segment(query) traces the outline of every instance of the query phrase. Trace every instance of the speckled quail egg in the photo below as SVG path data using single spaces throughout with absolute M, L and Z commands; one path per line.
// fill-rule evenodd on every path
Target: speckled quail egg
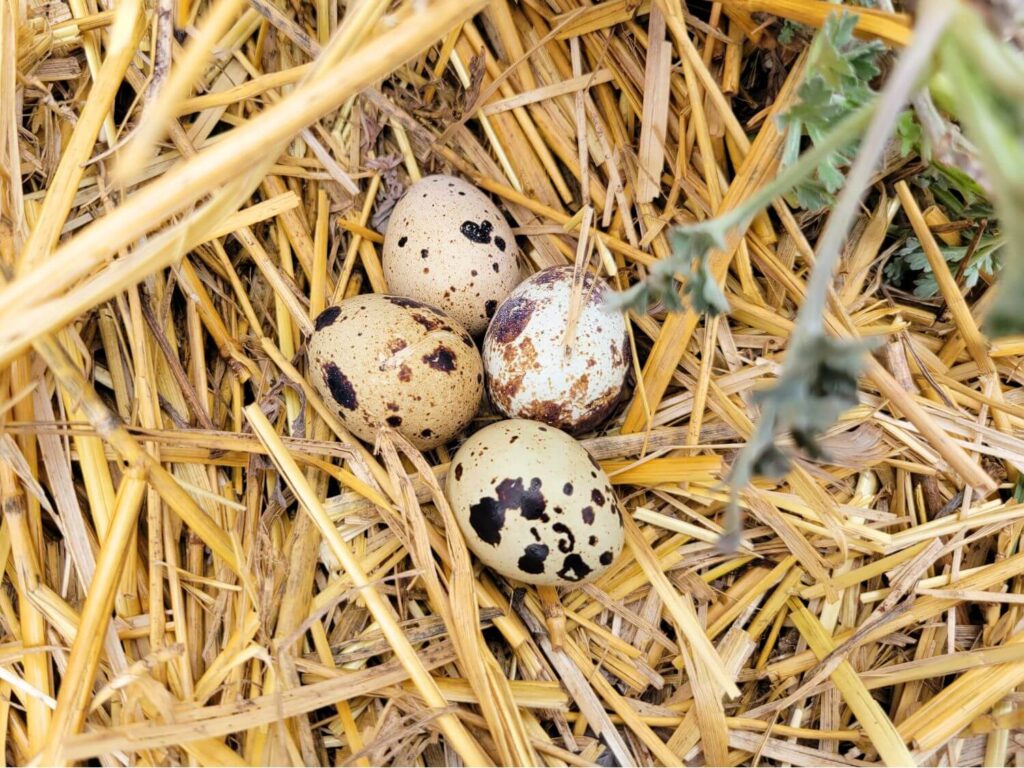
M 568 325 L 573 287 L 573 266 L 559 266 L 542 270 L 521 283 L 498 309 L 484 338 L 483 351 L 488 393 L 492 402 L 505 416 L 534 419 L 576 433 L 594 429 L 610 414 L 622 394 L 630 362 L 627 328 L 622 314 L 606 306 L 606 284 L 588 272 L 583 280 L 582 296 L 585 300 L 577 318 L 574 337 L 568 351 L 564 342 Z
M 412 297 L 438 307 L 449 314 L 473 335 L 482 334 L 498 306 L 521 279 L 516 242 L 509 226 L 500 211 L 484 193 L 462 179 L 445 175 L 432 175 L 416 181 L 394 207 L 387 229 L 383 250 L 382 265 L 389 289 L 396 294 Z
M 368 294 L 350 298 L 324 310 L 315 320 L 315 329 L 308 342 L 309 376 L 316 389 L 352 433 L 364 440 L 373 441 L 379 427 L 386 424 L 396 429 L 421 450 L 433 448 L 451 439 L 468 425 L 479 407 L 483 389 L 482 362 L 470 334 L 443 312 L 419 301 L 391 295 Z
M 622 547 L 624 538 L 622 518 L 607 475 L 583 447 L 567 433 L 535 421 L 515 419 L 494 423 L 476 432 L 461 446 L 451 461 L 446 483 L 447 496 L 470 549 L 486 565 L 505 576 L 535 585 L 570 585 L 595 578 L 612 564 Z

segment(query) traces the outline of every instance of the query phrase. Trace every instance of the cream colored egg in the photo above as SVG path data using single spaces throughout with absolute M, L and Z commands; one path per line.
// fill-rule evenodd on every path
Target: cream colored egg
M 371 442 L 382 425 L 393 427 L 422 451 L 447 442 L 467 426 L 478 409 L 483 389 L 482 362 L 470 335 L 446 314 L 419 301 L 396 296 L 369 294 L 352 297 L 324 310 L 315 320 L 315 330 L 308 342 L 309 377 L 316 389 L 353 435 Z
M 576 321 L 574 337 L 567 351 L 565 343 L 573 291 L 573 266 L 559 266 L 540 271 L 521 283 L 499 308 L 488 329 L 482 346 L 489 398 L 508 417 L 536 419 L 574 433 L 592 430 L 605 420 L 620 400 L 631 360 L 625 321 L 621 313 L 606 306 L 606 283 L 588 273 L 583 280 L 582 295 L 585 299 Z
M 446 483 L 446 494 L 470 549 L 485 565 L 508 577 L 532 584 L 549 585 L 569 585 L 591 580 L 608 568 L 622 549 L 624 534 L 622 519 L 609 479 L 589 453 L 567 433 L 535 421 L 515 419 L 494 423 L 473 434 L 459 449 L 451 461 Z
M 521 279 L 517 246 L 510 227 L 494 203 L 476 187 L 457 177 L 434 175 L 423 178 L 411 186 L 392 211 L 383 247 L 382 264 L 389 290 L 398 295 L 409 296 L 438 307 L 449 314 L 473 335 L 482 333 L 499 305 Z

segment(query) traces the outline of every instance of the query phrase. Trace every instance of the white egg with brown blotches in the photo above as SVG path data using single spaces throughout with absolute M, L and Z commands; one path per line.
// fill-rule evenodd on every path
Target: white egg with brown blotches
M 462 179 L 444 174 L 423 177 L 411 186 L 395 206 L 390 216 L 383 249 L 382 266 L 390 292 L 424 301 L 447 312 L 473 335 L 482 334 L 498 306 L 521 279 L 517 246 L 511 229 L 500 211 L 484 193 Z
M 566 344 L 574 286 L 572 266 L 556 266 L 536 273 L 519 285 L 498 309 L 484 337 L 483 352 L 488 394 L 494 406 L 508 417 L 534 419 L 576 433 L 592 430 L 608 417 L 622 395 L 631 359 L 624 315 L 606 306 L 607 288 L 605 283 L 588 272 L 582 280 L 581 300 L 573 338 Z
M 388 295 L 370 294 L 354 296 L 324 310 L 315 320 L 314 331 L 307 344 L 309 376 L 316 390 L 354 436 L 373 442 L 380 426 L 391 426 L 422 451 L 442 444 L 464 430 L 477 412 L 483 392 L 482 360 L 472 339 L 464 329 L 440 310 L 413 299 Z
M 623 546 L 624 532 L 622 518 L 608 477 L 583 446 L 565 432 L 536 421 L 514 419 L 493 423 L 473 434 L 457 451 L 450 464 L 446 482 L 446 495 L 469 547 L 485 565 L 510 578 L 537 585 L 573 585 L 596 578 L 612 564 Z

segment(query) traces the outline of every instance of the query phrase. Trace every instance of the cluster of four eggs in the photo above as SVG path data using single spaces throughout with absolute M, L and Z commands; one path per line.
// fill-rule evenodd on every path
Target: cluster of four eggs
M 363 294 L 326 309 L 317 319 L 308 347 L 311 380 L 348 428 L 361 439 L 373 440 L 381 425 L 391 426 L 422 451 L 444 444 L 462 432 L 477 413 L 485 385 L 492 404 L 509 418 L 472 434 L 452 459 L 446 491 L 470 546 L 482 561 L 501 573 L 537 584 L 566 584 L 591 578 L 609 565 L 622 547 L 621 519 L 607 477 L 579 444 L 561 430 L 580 433 L 594 428 L 609 414 L 623 391 L 629 359 L 624 318 L 604 308 L 605 284 L 588 273 L 575 287 L 572 267 L 552 267 L 522 280 L 517 244 L 509 225 L 490 199 L 470 184 L 450 176 L 429 176 L 412 185 L 393 211 L 384 244 L 383 267 L 391 295 Z M 570 346 L 566 334 L 574 293 L 582 297 Z M 482 358 L 472 338 L 484 333 Z

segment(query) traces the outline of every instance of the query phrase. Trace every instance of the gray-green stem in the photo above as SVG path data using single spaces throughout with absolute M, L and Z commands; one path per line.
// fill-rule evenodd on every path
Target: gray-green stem
M 879 103 L 878 98 L 873 100 L 848 116 L 833 129 L 823 141 L 805 152 L 793 163 L 783 168 L 775 178 L 737 206 L 721 215 L 722 231 L 728 231 L 735 227 L 742 227 L 776 199 L 787 194 L 803 181 L 812 176 L 821 162 L 834 152 L 859 137 L 870 123 Z
M 815 262 L 802 306 L 799 312 L 786 362 L 780 377 L 784 377 L 801 354 L 800 347 L 804 341 L 822 333 L 828 293 L 844 240 L 852 224 L 864 192 L 894 130 L 900 113 L 916 88 L 945 29 L 953 17 L 956 6 L 952 0 L 925 0 L 920 10 L 912 44 L 904 51 L 880 96 L 844 121 L 830 136 L 830 149 L 842 145 L 859 135 L 866 121 L 871 121 L 856 160 L 847 176 L 847 181 L 819 242 Z M 774 439 L 777 422 L 776 410 L 766 402 L 754 433 L 735 461 L 730 476 L 732 498 L 724 532 L 719 543 L 720 549 L 733 552 L 740 542 L 739 492 L 751 479 L 755 457 Z M 770 192 L 769 202 L 789 189 L 807 175 L 806 168 L 822 144 L 804 155 L 748 202 L 752 206 Z M 841 144 L 834 136 L 853 127 L 858 128 L 854 134 L 843 136 Z
M 928 0 L 920 6 L 913 41 L 900 57 L 877 101 L 877 109 L 828 222 L 818 243 L 815 265 L 809 280 L 804 302 L 798 315 L 793 342 L 822 332 L 828 293 L 843 243 L 858 211 L 861 199 L 893 133 L 900 114 L 916 88 L 946 27 L 954 15 L 955 3 L 945 0 Z

